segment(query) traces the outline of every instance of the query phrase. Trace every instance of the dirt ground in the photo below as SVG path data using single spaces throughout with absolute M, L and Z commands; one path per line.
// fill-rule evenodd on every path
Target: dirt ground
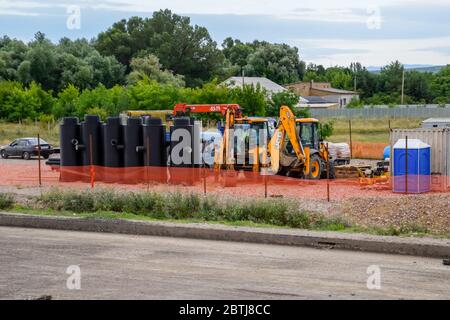
M 250 179 L 242 174 L 237 177 L 237 185 L 233 187 L 224 187 L 223 183 L 215 181 L 214 177 L 208 176 L 205 181 L 199 178 L 193 185 L 171 184 L 141 184 L 131 185 L 96 182 L 94 188 L 113 188 L 117 190 L 130 191 L 187 192 L 203 193 L 206 183 L 206 193 L 215 197 L 244 198 L 252 199 L 265 197 L 266 189 L 268 197 L 277 198 L 294 199 L 304 211 L 343 216 L 350 222 L 365 226 L 386 227 L 404 227 L 450 235 L 450 193 L 436 193 L 417 195 L 408 195 L 396 194 L 392 192 L 389 183 L 371 186 L 361 186 L 358 179 L 333 180 L 328 183 L 324 180 L 314 182 L 303 180 L 276 176 L 267 178 L 267 190 L 262 179 Z M 43 161 L 41 165 L 42 171 L 42 187 L 38 183 L 38 160 L 25 161 L 18 159 L 0 159 L 0 192 L 8 192 L 16 194 L 25 202 L 27 196 L 37 196 L 44 192 L 53 188 L 61 188 L 90 189 L 90 183 L 75 182 L 67 183 L 59 182 L 59 172 L 51 170 Z M 330 200 L 328 202 L 328 189 Z

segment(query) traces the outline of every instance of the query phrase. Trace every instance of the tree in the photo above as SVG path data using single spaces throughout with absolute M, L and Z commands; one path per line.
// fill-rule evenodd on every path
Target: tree
M 349 69 L 337 67 L 332 67 L 327 69 L 325 73 L 325 77 L 327 80 L 327 82 L 330 82 L 332 87 L 335 88 L 348 90 L 352 90 L 354 86 L 353 85 L 353 77 Z
M 321 65 L 317 65 L 310 63 L 306 68 L 305 73 L 303 79 L 305 81 L 310 81 L 312 80 L 318 82 L 325 82 L 327 81 L 326 76 L 326 72 L 325 68 Z
M 49 113 L 53 107 L 54 101 L 53 97 L 42 89 L 37 83 L 31 83 L 29 88 L 25 88 L 20 83 L 6 81 L 0 83 L 0 117 L 8 120 L 9 121 L 17 121 L 27 119 L 38 119 L 42 114 Z
M 115 85 L 124 83 L 124 79 L 125 67 L 121 64 L 112 56 L 102 56 L 86 39 L 80 39 L 73 41 L 66 38 L 62 38 L 57 46 L 58 54 L 58 65 L 60 70 L 62 70 L 59 86 L 60 90 L 64 88 L 69 84 L 75 84 L 79 89 L 94 88 L 100 83 L 109 88 Z
M 239 39 L 234 40 L 233 38 L 229 37 L 223 41 L 222 46 L 223 50 L 222 51 L 225 56 L 232 64 L 237 66 L 239 72 L 246 66 L 248 62 L 248 58 L 255 50 L 254 46 L 248 44 L 242 43 Z
M 27 45 L 21 41 L 17 40 L 13 40 L 5 36 L 0 39 L 0 80 L 8 80 L 15 81 L 20 80 L 18 76 L 17 70 L 19 66 L 24 60 L 25 56 L 29 49 Z
M 377 92 L 383 92 L 387 93 L 400 92 L 401 90 L 402 80 L 404 68 L 402 64 L 398 61 L 395 61 L 386 66 L 381 69 L 378 79 Z
M 54 45 L 47 39 L 43 33 L 38 32 L 35 36 L 35 40 L 30 43 L 30 49 L 26 55 L 26 60 L 30 61 L 29 72 L 31 78 L 42 85 L 46 89 L 57 90 L 58 79 L 57 68 L 57 54 Z
M 362 99 L 370 97 L 376 92 L 377 76 L 376 74 L 370 72 L 358 62 L 350 64 L 350 70 L 353 70 L 353 76 L 356 77 L 356 89 L 359 93 Z
M 21 83 L 13 81 L 1 81 L 0 84 L 0 118 L 4 119 L 8 119 L 11 111 L 10 105 L 11 95 L 17 90 L 23 90 L 23 87 Z
M 135 110 L 165 110 L 173 108 L 174 105 L 179 102 L 183 102 L 180 88 L 172 85 L 166 85 L 160 84 L 155 81 L 139 81 L 138 83 L 130 88 L 130 109 Z
M 132 57 L 136 55 L 139 52 L 148 48 L 149 44 L 149 39 L 152 35 L 152 30 L 148 30 L 147 21 L 139 17 L 132 17 L 128 20 L 123 19 L 115 23 L 106 31 L 99 34 L 95 43 L 95 47 L 102 55 L 109 56 L 115 56 L 117 60 L 125 66 L 129 67 Z
M 135 84 L 140 81 L 143 80 L 151 81 L 152 80 L 165 84 L 171 84 L 175 86 L 183 87 L 185 84 L 182 76 L 178 75 L 174 75 L 171 71 L 163 70 L 158 58 L 152 54 L 141 57 L 133 58 L 131 62 L 131 73 L 127 77 L 127 82 L 130 84 Z
M 432 77 L 433 77 L 431 73 L 425 73 L 416 71 L 412 70 L 414 71 L 409 71 L 405 73 L 405 94 L 411 97 L 415 103 L 416 102 L 427 103 L 432 102 L 432 93 L 430 85 L 432 81 Z
M 266 111 L 266 115 L 269 116 L 278 117 L 279 115 L 279 111 L 281 106 L 287 106 L 291 108 L 291 109 L 295 109 L 295 108 L 299 102 L 300 98 L 300 97 L 293 92 L 291 91 L 284 91 L 282 92 L 276 93 L 272 94 L 272 95 L 269 101 L 269 104 Z
M 63 90 L 58 94 L 58 101 L 55 105 L 52 112 L 57 119 L 68 116 L 73 116 L 77 115 L 77 104 L 80 93 L 78 88 L 71 84 Z
M 442 69 L 437 73 L 432 81 L 431 86 L 432 94 L 434 98 L 434 102 L 439 104 L 450 103 L 450 64 L 448 66 Z
M 257 48 L 255 52 L 248 56 L 247 64 L 245 67 L 246 74 L 250 76 L 258 76 L 265 77 L 279 84 L 285 84 L 295 82 L 299 80 L 302 69 L 298 54 L 298 49 L 290 47 L 285 44 L 267 44 Z
M 169 10 L 154 11 L 152 18 L 146 19 L 135 17 L 115 23 L 112 27 L 98 36 L 95 46 L 103 55 L 113 55 L 130 70 L 132 58 L 136 57 L 143 52 L 157 56 L 164 69 L 169 70 L 175 74 L 184 75 L 187 86 L 195 86 L 213 78 L 214 74 L 221 68 L 224 60 L 223 54 L 218 50 L 217 45 L 211 38 L 206 28 L 190 24 L 190 18 L 176 15 Z
M 257 86 L 251 85 L 244 85 L 242 88 L 238 87 L 231 90 L 231 93 L 234 101 L 240 105 L 243 109 L 244 114 L 249 115 L 261 116 L 265 116 L 266 109 L 267 105 L 267 92 L 258 84 Z

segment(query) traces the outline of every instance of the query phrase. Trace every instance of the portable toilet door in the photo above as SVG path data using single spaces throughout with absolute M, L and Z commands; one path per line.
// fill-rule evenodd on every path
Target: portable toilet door
M 393 191 L 397 193 L 420 193 L 429 192 L 431 189 L 431 147 L 427 144 L 417 139 L 399 139 L 394 146 L 393 157 Z

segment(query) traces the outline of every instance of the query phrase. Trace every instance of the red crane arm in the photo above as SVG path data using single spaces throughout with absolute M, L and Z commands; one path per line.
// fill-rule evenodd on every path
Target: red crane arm
M 182 104 L 178 104 L 174 106 L 173 115 L 177 115 L 179 113 L 220 113 L 225 117 L 227 110 L 232 109 L 237 117 L 241 117 L 242 113 L 241 107 L 237 104 L 204 104 L 206 105 L 200 104 L 194 105 Z

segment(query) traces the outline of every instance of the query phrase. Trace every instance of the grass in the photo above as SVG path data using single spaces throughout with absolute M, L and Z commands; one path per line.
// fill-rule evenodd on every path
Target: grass
M 165 220 L 225 221 L 231 222 L 246 221 L 253 223 L 298 228 L 312 228 L 316 222 L 324 218 L 299 210 L 294 203 L 279 199 L 272 200 L 220 201 L 213 197 L 205 197 L 192 193 L 185 194 L 179 193 L 135 193 L 131 192 L 119 193 L 109 189 L 92 192 L 88 191 L 74 191 L 66 192 L 58 190 L 51 191 L 43 195 L 37 204 L 42 208 L 53 210 L 57 212 L 90 213 L 108 212 L 132 214 L 136 216 L 143 216 L 154 219 Z
M 11 208 L 14 206 L 15 202 L 14 196 L 13 196 L 10 194 L 4 193 L 0 193 L 0 210 L 6 210 Z
M 38 123 L 33 122 L 31 123 L 27 121 L 20 123 L 11 123 L 0 121 L 0 145 L 3 145 L 11 143 L 14 140 L 18 138 L 29 137 L 37 137 L 38 132 L 40 134 L 41 138 L 53 145 L 59 145 L 59 127 L 57 123 L 56 123 L 49 128 L 47 124 L 36 122 Z
M 389 119 L 352 119 L 352 140 L 362 142 L 376 142 L 389 143 Z M 332 136 L 328 140 L 331 142 L 349 142 L 349 119 L 321 119 L 321 121 L 328 121 L 332 120 L 334 124 L 334 131 Z M 420 127 L 422 119 L 391 119 L 391 128 L 400 128 L 407 129 Z
M 27 201 L 26 205 L 15 203 L 14 198 L 8 195 L 0 194 L 0 206 L 3 198 L 8 199 L 8 205 L 2 210 L 35 215 L 74 217 L 90 219 L 94 218 L 107 219 L 121 219 L 147 221 L 160 221 L 186 223 L 200 223 L 219 224 L 260 228 L 292 228 L 321 231 L 334 231 L 352 233 L 364 233 L 376 235 L 403 236 L 424 236 L 449 237 L 444 235 L 430 233 L 424 226 L 410 225 L 383 228 L 375 226 L 352 225 L 339 216 L 325 216 L 320 214 L 301 211 L 293 202 L 284 199 L 256 200 L 238 201 L 233 198 L 234 203 L 228 203 L 224 199 L 220 200 L 195 194 L 167 193 L 120 193 L 110 190 L 102 190 L 93 192 L 85 191 L 63 191 L 55 189 L 39 197 L 33 198 L 35 201 Z
M 198 219 L 159 219 L 146 216 L 123 212 L 121 213 L 109 211 L 100 211 L 92 213 L 78 213 L 67 211 L 57 211 L 50 209 L 35 209 L 21 205 L 17 205 L 7 211 L 15 213 L 44 216 L 51 216 L 72 217 L 90 219 L 95 219 L 134 220 L 139 221 L 158 222 L 187 223 L 185 224 L 194 223 L 206 223 L 216 225 L 241 226 L 243 227 L 266 228 L 284 228 L 281 226 L 259 223 L 255 223 L 250 221 L 227 221 L 223 220 L 213 221 L 206 221 Z

